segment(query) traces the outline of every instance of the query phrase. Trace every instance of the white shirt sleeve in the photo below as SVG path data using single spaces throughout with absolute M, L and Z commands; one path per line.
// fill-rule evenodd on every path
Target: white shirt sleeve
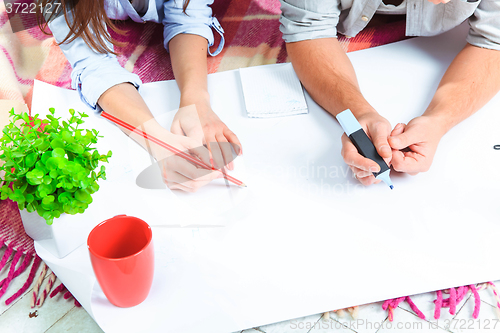
M 184 0 L 169 0 L 164 3 L 164 17 L 163 21 L 164 29 L 164 45 L 167 51 L 169 50 L 168 45 L 169 41 L 178 34 L 194 34 L 206 38 L 209 46 L 213 46 L 214 42 L 213 27 L 221 36 L 221 41 L 217 50 L 213 54 L 209 52 L 213 57 L 221 51 L 224 44 L 223 30 L 216 18 L 212 16 L 212 10 L 210 7 L 214 0 L 191 0 L 184 14 L 183 9 Z
M 70 63 L 73 69 L 71 75 L 71 86 L 78 91 L 82 100 L 93 109 L 98 110 L 97 101 L 102 94 L 111 87 L 121 83 L 128 82 L 132 83 L 137 88 L 142 82 L 137 75 L 129 72 L 120 65 L 115 55 L 111 54 L 102 54 L 94 52 L 81 38 L 77 38 L 73 41 L 59 45 L 62 51 Z M 62 42 L 69 32 L 69 28 L 64 16 L 65 15 L 61 15 L 48 23 L 49 27 L 53 34 L 57 42 Z M 112 49 L 112 44 L 107 44 Z

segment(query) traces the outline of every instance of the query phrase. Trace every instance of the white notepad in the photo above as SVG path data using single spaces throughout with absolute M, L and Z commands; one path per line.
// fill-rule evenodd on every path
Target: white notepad
M 301 114 L 307 114 L 308 110 L 301 84 L 291 64 L 287 63 L 288 64 L 259 66 L 240 69 L 240 74 L 246 109 L 248 116 L 254 118 L 263 118 L 285 116 Z

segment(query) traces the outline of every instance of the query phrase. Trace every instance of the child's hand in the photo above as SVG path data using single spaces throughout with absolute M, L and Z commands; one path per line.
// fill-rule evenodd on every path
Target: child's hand
M 184 135 L 198 142 L 199 146 L 205 145 L 210 152 L 214 167 L 220 169 L 226 166 L 230 170 L 234 170 L 232 147 L 237 155 L 241 155 L 242 151 L 240 142 L 237 137 L 219 118 L 212 110 L 208 101 L 205 101 L 200 103 L 188 105 L 180 108 L 173 121 L 171 128 L 171 132 L 178 135 Z
M 219 171 L 215 171 L 202 168 L 191 163 L 187 160 L 163 148 L 154 146 L 153 154 L 161 166 L 163 180 L 168 187 L 173 190 L 177 189 L 189 192 L 195 192 L 201 187 L 206 185 L 213 180 L 217 178 L 222 178 L 223 174 Z M 191 155 L 210 166 L 210 158 L 208 149 L 200 145 L 197 140 L 181 135 L 177 135 L 168 133 L 163 140 L 167 143 L 176 148 Z

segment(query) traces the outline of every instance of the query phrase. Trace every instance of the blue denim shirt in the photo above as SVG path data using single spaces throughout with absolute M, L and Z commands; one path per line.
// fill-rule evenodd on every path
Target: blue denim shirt
M 468 19 L 470 27 L 466 42 L 479 47 L 500 50 L 500 0 L 452 0 L 445 4 L 441 3 L 436 5 L 426 0 L 406 0 L 406 36 L 430 36 L 439 34 L 452 29 Z M 333 37 L 337 37 L 337 31 L 349 37 L 354 37 L 366 26 L 378 9 L 383 0 L 281 0 L 281 8 L 280 29 L 286 42 L 295 42 L 309 39 Z
M 167 50 L 169 41 L 178 34 L 186 33 L 198 35 L 207 39 L 209 47 L 214 44 L 213 28 L 222 36 L 221 41 L 216 51 L 208 54 L 214 56 L 220 53 L 224 45 L 223 30 L 216 18 L 212 16 L 212 11 L 210 7 L 214 0 L 191 0 L 186 11 L 187 15 L 182 12 L 183 0 L 143 0 L 149 2 L 147 11 L 143 16 L 139 15 L 128 0 L 105 0 L 105 8 L 109 18 L 117 20 L 131 19 L 136 22 L 155 22 L 164 24 L 164 45 Z M 98 108 L 97 102 L 100 96 L 108 89 L 115 85 L 128 81 L 138 88 L 142 83 L 139 77 L 123 68 L 118 62 L 116 56 L 112 54 L 104 54 L 96 53 L 86 45 L 82 38 L 78 38 L 70 43 L 61 44 L 60 47 L 73 69 L 71 76 L 72 82 L 72 88 L 77 90 L 85 103 L 95 110 Z M 69 32 L 69 28 L 65 20 L 64 15 L 60 15 L 48 24 L 57 42 L 61 42 Z M 113 50 L 112 44 L 107 45 Z

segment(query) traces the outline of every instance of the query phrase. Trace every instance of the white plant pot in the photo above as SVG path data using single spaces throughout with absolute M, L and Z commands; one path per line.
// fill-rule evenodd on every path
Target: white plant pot
M 63 215 L 58 219 L 54 219 L 53 225 L 47 225 L 45 220 L 35 212 L 30 213 L 25 210 L 21 210 L 20 213 L 24 228 L 27 234 L 34 240 L 58 258 L 63 258 L 86 242 L 89 233 L 95 225 L 90 218 L 83 218 L 82 214 L 72 215 L 67 216 Z

